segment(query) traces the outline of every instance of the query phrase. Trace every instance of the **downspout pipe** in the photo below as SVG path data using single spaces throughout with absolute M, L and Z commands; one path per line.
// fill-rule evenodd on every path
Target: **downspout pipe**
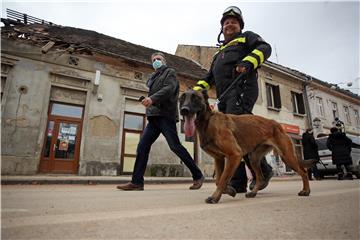
M 305 107 L 307 115 L 308 122 L 308 126 L 312 128 L 313 126 L 311 112 L 310 110 L 309 99 L 307 88 L 310 82 L 312 82 L 312 78 L 311 75 L 308 79 L 308 76 L 305 81 L 303 83 L 303 93 L 305 97 Z

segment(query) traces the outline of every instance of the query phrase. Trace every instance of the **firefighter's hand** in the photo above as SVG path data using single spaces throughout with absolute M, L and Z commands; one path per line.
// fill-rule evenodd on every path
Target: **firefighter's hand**
M 244 66 L 240 66 L 239 64 L 236 68 L 236 71 L 239 73 L 247 73 L 247 68 Z
M 253 70 L 252 65 L 251 63 L 244 61 L 242 62 L 236 66 L 236 72 L 239 73 L 243 73 L 247 75 L 248 74 Z
M 147 97 L 144 99 L 143 99 L 141 103 L 143 104 L 141 105 L 143 105 L 147 108 L 152 105 L 153 101 L 152 102 L 151 98 Z

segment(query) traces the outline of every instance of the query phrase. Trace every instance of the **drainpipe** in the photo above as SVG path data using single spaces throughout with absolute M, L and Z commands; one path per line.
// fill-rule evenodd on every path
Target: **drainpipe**
M 310 79 L 306 78 L 305 82 L 303 84 L 303 93 L 305 97 L 305 109 L 307 113 L 307 116 L 309 127 L 313 128 L 312 119 L 310 108 L 308 96 L 307 91 L 307 87 L 312 80 L 312 78 L 310 75 Z

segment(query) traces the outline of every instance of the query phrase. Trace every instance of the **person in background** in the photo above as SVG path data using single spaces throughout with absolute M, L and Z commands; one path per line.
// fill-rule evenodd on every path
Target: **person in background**
M 338 172 L 338 176 L 337 179 L 339 180 L 343 180 L 344 178 L 344 172 L 342 168 L 342 166 L 344 166 L 346 170 L 347 175 L 346 173 L 345 179 L 353 180 L 351 169 L 352 161 L 351 154 L 351 150 L 352 140 L 347 137 L 345 133 L 344 133 L 336 127 L 334 127 L 330 129 L 330 134 L 327 141 L 327 146 L 332 153 L 332 160 L 333 164 L 335 164 Z
M 118 189 L 127 191 L 130 190 L 144 190 L 144 176 L 152 144 L 156 141 L 160 134 L 163 134 L 170 148 L 184 163 L 189 169 L 192 175 L 193 183 L 190 187 L 191 190 L 200 189 L 205 179 L 201 171 L 197 166 L 188 151 L 181 144 L 177 133 L 176 122 L 178 122 L 178 107 L 179 83 L 176 77 L 175 70 L 167 66 L 164 54 L 158 52 L 151 55 L 151 59 L 153 67 L 155 71 L 150 77 L 147 82 L 147 86 L 149 89 L 148 97 L 143 98 L 141 102 L 146 108 L 146 112 L 148 123 L 145 128 L 137 148 L 137 153 L 131 182 L 117 186 Z
M 312 128 L 308 128 L 302 135 L 302 140 L 303 152 L 304 160 L 309 160 L 314 159 L 316 163 L 317 162 L 321 160 L 320 159 L 318 152 L 318 146 L 313 135 L 313 130 Z M 317 181 L 321 179 L 319 175 L 318 169 L 315 162 L 314 167 L 308 168 L 308 174 L 309 180 L 312 180 L 312 173 Z
M 221 31 L 218 37 L 219 44 L 221 44 L 218 51 L 213 58 L 210 69 L 204 79 L 198 81 L 193 90 L 210 89 L 211 85 L 215 85 L 217 97 L 221 96 L 222 94 L 239 74 L 244 74 L 245 76 L 224 98 L 218 105 L 218 110 L 224 113 L 241 115 L 242 114 L 252 114 L 252 110 L 258 97 L 259 90 L 257 81 L 258 77 L 257 69 L 270 57 L 271 51 L 271 46 L 266 42 L 256 33 L 249 31 L 243 32 L 244 26 L 244 22 L 241 11 L 238 7 L 230 6 L 223 13 L 221 20 Z M 231 180 L 229 189 L 238 193 L 242 193 L 247 192 L 247 178 L 245 168 L 245 163 L 242 161 Z M 260 188 L 260 190 L 265 188 L 268 184 L 270 179 L 273 175 L 272 167 L 267 162 L 264 157 L 261 161 L 261 168 L 264 178 L 264 183 Z M 252 191 L 257 180 L 254 178 L 249 187 Z M 224 40 L 220 40 L 221 34 L 224 36 Z M 248 157 L 244 156 L 245 161 L 248 161 Z M 256 176 L 251 168 L 252 175 Z

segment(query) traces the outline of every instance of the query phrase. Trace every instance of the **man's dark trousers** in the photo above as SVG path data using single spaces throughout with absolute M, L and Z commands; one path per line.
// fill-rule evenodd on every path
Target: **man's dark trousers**
M 181 144 L 177 134 L 176 123 L 175 119 L 171 119 L 166 117 L 160 116 L 148 117 L 148 123 L 144 131 L 137 148 L 137 154 L 132 177 L 132 183 L 139 185 L 144 185 L 144 176 L 149 156 L 149 153 L 152 145 L 162 132 L 170 148 L 184 163 L 189 169 L 191 173 L 194 180 L 198 180 L 203 176 L 200 169 L 196 165 L 192 158 L 188 152 Z

